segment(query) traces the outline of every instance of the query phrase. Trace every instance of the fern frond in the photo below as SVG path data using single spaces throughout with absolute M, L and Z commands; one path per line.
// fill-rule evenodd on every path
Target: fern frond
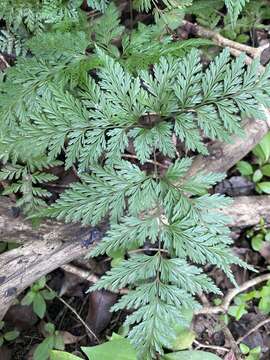
M 250 0 L 225 0 L 225 4 L 228 10 L 228 13 L 231 19 L 233 25 L 235 25 L 238 17 L 244 8 L 245 6 L 249 1 Z

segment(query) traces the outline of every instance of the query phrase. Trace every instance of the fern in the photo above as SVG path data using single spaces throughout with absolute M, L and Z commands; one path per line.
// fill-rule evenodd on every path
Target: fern
M 124 37 L 119 13 L 114 5 L 106 1 L 88 1 L 89 8 L 104 12 L 95 17 L 89 25 L 79 9 L 81 1 L 42 1 L 32 8 L 28 3 L 22 11 L 30 8 L 37 21 L 32 22 L 24 15 L 16 20 L 11 27 L 23 26 L 28 34 L 24 38 L 29 56 L 18 58 L 15 66 L 8 69 L 0 84 L 0 152 L 3 165 L 0 174 L 0 179 L 8 183 L 4 193 L 16 193 L 19 206 L 31 217 L 44 215 L 71 222 L 96 225 L 105 219 L 109 222 L 109 228 L 103 239 L 91 252 L 91 256 L 110 255 L 120 250 L 125 258 L 109 270 L 91 290 L 106 289 L 114 291 L 127 287 L 129 292 L 120 298 L 112 310 L 130 309 L 125 323 L 129 328 L 129 338 L 136 348 L 140 359 L 149 360 L 164 352 L 175 335 L 175 324 L 186 322 L 183 315 L 186 309 L 199 309 L 197 295 L 202 292 L 221 293 L 212 279 L 203 272 L 203 265 L 210 264 L 219 268 L 235 283 L 231 264 L 249 267 L 230 251 L 231 240 L 227 225 L 230 219 L 219 210 L 231 203 L 225 196 L 209 193 L 210 188 L 223 179 L 225 174 L 199 173 L 194 176 L 188 176 L 192 161 L 190 157 L 179 158 L 177 149 L 180 143 L 186 153 L 207 154 L 206 139 L 229 141 L 232 134 L 242 134 L 241 121 L 242 116 L 264 118 L 263 106 L 270 107 L 270 65 L 260 74 L 258 60 L 246 67 L 243 55 L 232 61 L 228 50 L 224 50 L 206 67 L 202 66 L 200 52 L 192 47 L 210 44 L 199 39 L 176 43 L 160 24 L 148 26 L 141 24 Z M 66 169 L 75 168 L 80 179 L 64 192 L 54 204 L 46 209 L 46 198 L 51 197 L 46 184 L 57 179 L 49 170 L 60 163 L 61 158 Z M 180 1 L 163 1 L 163 12 L 188 4 Z M 153 4 L 149 1 L 140 1 L 136 5 L 147 12 Z M 3 17 L 8 24 L 13 24 L 7 8 L 3 8 Z M 151 251 L 145 251 L 145 243 L 151 243 Z M 115 47 L 115 39 L 123 46 Z
M 6 0 L 0 0 L 0 18 L 6 21 L 6 30 L 0 31 L 0 51 L 18 55 L 25 55 L 28 49 L 24 45 L 26 41 L 33 35 L 39 35 L 51 26 L 65 20 L 74 21 L 78 21 L 81 15 L 80 6 L 82 2 L 79 0 L 70 0 L 66 1 L 62 0 L 49 0 L 35 1 L 29 0 L 25 1 L 19 0 L 14 1 Z
M 225 4 L 228 10 L 229 15 L 231 18 L 232 24 L 235 25 L 236 23 L 236 21 L 240 13 L 241 13 L 245 6 L 249 1 L 250 0 L 225 0 Z
M 163 0 L 163 5 L 169 9 L 180 8 L 184 8 L 187 6 L 191 5 L 192 1 L 193 0 Z M 140 11 L 144 11 L 148 12 L 152 9 L 153 5 L 156 6 L 156 1 L 152 0 L 135 0 L 134 3 L 134 7 Z
M 87 2 L 88 6 L 99 11 L 104 12 L 106 9 L 108 5 L 109 1 L 110 0 L 87 0 Z
M 116 60 L 97 47 L 99 66 L 94 78 L 85 75 L 84 81 L 71 90 L 66 82 L 56 84 L 53 78 L 36 88 L 35 106 L 24 98 L 24 105 L 31 115 L 20 117 L 20 110 L 10 122 L 17 125 L 16 131 L 8 129 L 11 135 L 2 137 L 2 145 L 6 150 L 8 159 L 15 156 L 14 164 L 3 171 L 3 177 L 15 179 L 15 190 L 22 191 L 21 181 L 15 178 L 25 178 L 19 161 L 14 154 L 29 154 L 28 143 L 34 144 L 30 153 L 33 158 L 46 154 L 51 164 L 64 152 L 66 169 L 72 166 L 78 167 L 81 181 L 62 194 L 57 202 L 42 213 L 52 217 L 95 225 L 105 218 L 109 218 L 110 228 L 104 238 L 92 251 L 91 256 L 110 254 L 119 250 L 127 254 L 127 259 L 111 269 L 91 290 L 106 288 L 113 291 L 129 286 L 130 292 L 118 301 L 113 310 L 126 308 L 134 310 L 126 319 L 126 325 L 130 327 L 129 338 L 138 350 L 140 359 L 154 359 L 156 352 L 162 354 L 174 332 L 175 321 L 184 322 L 183 309 L 197 309 L 199 305 L 195 295 L 203 291 L 219 294 L 219 290 L 201 269 L 202 265 L 211 264 L 221 268 L 234 283 L 234 279 L 230 266 L 236 264 L 246 267 L 229 249 L 231 242 L 227 225 L 229 219 L 217 210 L 231 203 L 221 195 L 208 195 L 209 188 L 222 179 L 224 175 L 201 173 L 189 178 L 187 174 L 192 162 L 190 158 L 176 159 L 176 147 L 171 138 L 176 137 L 185 144 L 186 149 L 207 154 L 204 138 L 228 140 L 232 134 L 241 134 L 241 115 L 263 117 L 262 105 L 269 106 L 269 87 L 270 67 L 261 75 L 258 71 L 258 61 L 247 67 L 242 56 L 231 62 L 229 52 L 225 50 L 204 70 L 201 65 L 199 51 L 193 50 L 182 59 L 162 56 L 151 72 L 142 70 L 135 76 L 125 70 Z M 27 66 L 34 66 L 29 59 L 23 66 L 17 66 L 16 78 L 25 79 L 18 82 L 18 89 L 29 90 L 35 96 L 30 84 L 36 84 L 35 76 L 40 80 L 40 70 L 28 80 L 25 74 Z M 165 171 L 158 164 L 143 170 L 141 165 L 155 160 L 157 155 L 175 160 Z M 137 160 L 137 165 L 121 158 L 133 147 Z M 150 242 L 155 250 L 149 255 L 143 254 L 145 242 Z M 139 253 L 135 256 L 128 253 L 132 249 L 138 249 Z M 3 110 L 3 125 L 9 115 Z M 7 83 L 15 75 L 7 73 Z M 43 174 L 37 181 L 47 181 Z
M 132 72 L 135 72 L 142 69 L 147 69 L 149 65 L 157 63 L 162 56 L 182 57 L 188 53 L 193 48 L 207 46 L 213 44 L 209 40 L 197 38 L 198 39 L 189 39 L 181 41 L 173 41 L 172 36 L 163 33 L 163 29 L 156 25 L 145 25 L 139 22 L 138 29 L 132 32 L 131 35 L 126 35 L 123 37 L 122 44 L 123 48 L 122 61 L 123 66 Z
M 44 188 L 40 186 L 46 183 L 55 181 L 58 178 L 54 175 L 43 171 L 44 169 L 48 169 L 54 166 L 61 165 L 61 161 L 49 161 L 49 158 L 44 157 L 28 159 L 25 163 L 7 164 L 0 172 L 0 180 L 5 180 L 12 181 L 12 184 L 6 187 L 3 193 L 3 195 L 14 193 L 20 194 L 19 200 L 17 202 L 17 206 L 23 209 L 24 212 L 31 215 L 36 211 L 48 207 L 44 199 L 50 197 L 51 193 Z

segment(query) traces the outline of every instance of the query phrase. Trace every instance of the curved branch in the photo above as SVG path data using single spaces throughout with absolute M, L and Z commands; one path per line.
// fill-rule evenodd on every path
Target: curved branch
M 222 304 L 218 306 L 205 306 L 201 309 L 196 312 L 195 315 L 199 315 L 204 314 L 206 315 L 213 314 L 227 313 L 227 312 L 232 301 L 236 296 L 252 287 L 257 285 L 263 282 L 270 280 L 270 273 L 269 273 L 262 275 L 246 282 L 244 283 L 240 286 L 236 288 L 230 290 L 225 297 Z
M 254 58 L 260 57 L 262 53 L 269 45 L 269 44 L 264 45 L 257 48 L 252 47 L 247 45 L 236 42 L 224 37 L 218 33 L 210 29 L 205 28 L 197 24 L 194 24 L 188 21 L 183 20 L 183 25 L 192 35 L 205 38 L 210 39 L 217 45 L 223 47 L 227 47 L 238 51 L 243 52 Z

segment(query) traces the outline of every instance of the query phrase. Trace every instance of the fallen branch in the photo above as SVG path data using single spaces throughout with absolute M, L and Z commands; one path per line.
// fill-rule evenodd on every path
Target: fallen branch
M 82 324 L 89 333 L 90 334 L 95 338 L 98 343 L 100 343 L 100 341 L 98 337 L 96 335 L 90 328 L 87 324 L 77 312 L 73 307 L 69 304 L 61 297 L 57 295 L 56 294 L 56 298 L 66 306 L 77 318 Z M 45 285 L 48 290 L 52 292 L 54 291 L 47 285 Z
M 246 53 L 254 59 L 261 56 L 262 52 L 270 45 L 268 44 L 264 45 L 257 48 L 252 47 L 247 45 L 236 42 L 224 37 L 218 33 L 212 30 L 190 22 L 183 19 L 183 25 L 186 30 L 190 33 L 195 36 L 211 39 L 216 45 L 223 47 L 227 47 L 231 49 L 237 50 L 237 51 Z
M 227 312 L 232 301 L 236 296 L 252 287 L 257 285 L 263 282 L 270 280 L 270 273 L 269 273 L 262 275 L 255 278 L 244 283 L 240 286 L 237 288 L 232 289 L 228 292 L 223 301 L 221 305 L 215 306 L 206 306 L 199 310 L 194 314 L 198 315 L 204 314 L 207 315 L 214 314 L 227 313 Z
M 244 124 L 243 129 L 245 132 L 245 136 L 241 138 L 234 136 L 230 143 L 224 143 L 217 141 L 212 144 L 208 147 L 209 155 L 205 156 L 199 155 L 195 157 L 189 175 L 193 175 L 199 171 L 214 172 L 226 172 L 245 156 L 257 145 L 270 129 L 270 114 L 268 110 L 265 110 L 267 120 L 265 121 L 258 119 L 253 119 L 249 120 Z
M 232 217 L 232 221 L 230 225 L 233 227 L 248 227 L 258 225 L 261 219 L 265 219 L 266 223 L 270 223 L 270 196 L 264 195 L 258 196 L 242 196 L 234 198 L 233 204 L 229 207 L 223 209 L 222 212 L 231 217 Z
M 1 241 L 13 241 L 24 242 L 20 247 L 6 252 L 0 255 L 0 320 L 1 320 L 18 295 L 26 288 L 42 276 L 47 274 L 64 264 L 68 263 L 81 256 L 84 256 L 94 244 L 90 244 L 88 248 L 84 246 L 85 240 L 89 239 L 91 228 L 81 226 L 77 224 L 66 225 L 58 222 L 49 221 L 45 221 L 39 229 L 32 229 L 31 223 L 19 217 L 15 218 L 12 214 L 12 203 L 7 197 L 0 197 L 0 233 Z
M 269 318 L 267 319 L 266 319 L 257 324 L 257 325 L 250 330 L 244 335 L 237 340 L 236 342 L 238 345 L 245 339 L 250 335 L 256 331 L 260 328 L 268 324 L 269 322 L 270 324 L 270 318 Z
M 196 350 L 201 349 L 199 348 L 204 348 L 218 351 L 225 352 L 230 352 L 230 349 L 229 349 L 225 347 L 223 347 L 212 345 L 203 344 L 196 340 L 194 340 L 194 344 L 196 344 L 197 345 Z

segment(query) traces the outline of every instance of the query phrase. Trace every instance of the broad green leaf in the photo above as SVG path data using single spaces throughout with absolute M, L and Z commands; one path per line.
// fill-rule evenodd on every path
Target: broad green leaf
M 241 342 L 239 346 L 242 353 L 243 354 L 245 355 L 249 353 L 250 349 L 249 348 L 246 344 L 242 343 Z
M 44 328 L 45 332 L 49 334 L 53 334 L 55 331 L 55 325 L 52 323 L 46 323 L 44 326 Z
M 260 311 L 264 313 L 265 314 L 269 314 L 270 312 L 270 298 L 269 296 L 265 296 L 260 299 L 258 307 Z
M 2 330 L 5 324 L 5 322 L 4 321 L 0 321 L 0 330 Z
M 116 360 L 114 359 L 121 360 L 137 360 L 136 353 L 135 349 L 132 346 L 127 339 L 121 338 L 123 339 L 116 339 L 97 346 L 89 347 L 82 347 L 83 352 L 88 356 L 89 360 Z
M 263 176 L 263 174 L 260 169 L 257 169 L 254 173 L 252 179 L 254 183 L 255 181 L 255 183 L 261 180 Z
M 221 358 L 211 353 L 202 351 L 179 351 L 181 352 L 177 352 L 169 354 L 168 354 L 162 357 L 162 360 L 221 360 Z
M 44 317 L 46 310 L 46 303 L 44 299 L 40 293 L 36 293 L 33 302 L 33 309 L 36 314 L 42 319 Z
M 112 267 L 116 266 L 124 259 L 125 251 L 121 250 L 123 249 L 119 249 L 117 250 L 112 252 L 108 254 L 112 259 L 111 261 L 111 265 Z
M 56 292 L 45 289 L 45 290 L 40 291 L 40 292 L 42 296 L 45 300 L 53 300 L 56 296 L 57 295 Z
M 3 336 L 0 336 L 0 347 L 3 345 L 4 341 L 4 340 Z
M 269 194 L 270 194 L 270 182 L 263 182 L 259 183 L 256 185 L 259 190 L 264 193 Z
M 246 161 L 239 161 L 236 166 L 237 170 L 239 171 L 241 175 L 245 176 L 252 175 L 253 173 L 253 169 L 250 163 Z
M 54 342 L 54 336 L 50 336 L 43 340 L 43 342 L 38 345 L 34 352 L 33 360 L 47 360 L 49 356 L 50 352 L 53 348 Z
M 247 313 L 246 306 L 245 304 L 240 304 L 242 305 L 234 305 L 229 307 L 228 314 L 232 316 L 237 320 L 240 320 L 243 315 Z
M 36 294 L 36 293 L 30 290 L 29 290 L 26 295 L 25 295 L 21 301 L 21 305 L 25 305 L 23 306 L 30 305 L 32 303 Z
M 62 336 L 59 333 L 55 335 L 54 338 L 54 348 L 58 350 L 64 350 L 65 348 L 64 340 Z
M 263 234 L 260 233 L 252 237 L 251 242 L 251 243 L 253 250 L 257 251 L 261 251 L 260 250 L 262 247 L 264 241 L 264 237 Z
M 68 352 L 56 351 L 54 350 L 50 352 L 50 360 L 82 360 L 82 358 L 79 358 L 79 357 L 72 354 L 66 353 Z
M 270 156 L 270 131 L 253 150 L 252 152 L 261 160 L 264 162 L 268 161 L 268 160 Z
M 12 330 L 14 331 L 10 331 L 4 334 L 4 339 L 7 341 L 12 341 L 14 340 L 19 336 L 20 332 L 16 330 Z
M 182 328 L 176 329 L 176 336 L 173 340 L 169 349 L 176 351 L 177 350 L 184 350 L 189 348 L 192 344 L 196 337 L 196 334 L 192 331 L 190 329 L 181 327 Z
M 268 176 L 270 176 L 270 164 L 269 164 L 262 166 L 261 170 L 263 174 L 263 175 Z
M 44 276 L 42 277 L 36 282 L 35 281 L 34 287 L 39 290 L 39 289 L 43 289 L 46 284 L 46 277 Z
M 269 243 L 270 239 L 270 231 L 266 231 L 268 232 L 265 234 L 265 241 L 268 241 Z

